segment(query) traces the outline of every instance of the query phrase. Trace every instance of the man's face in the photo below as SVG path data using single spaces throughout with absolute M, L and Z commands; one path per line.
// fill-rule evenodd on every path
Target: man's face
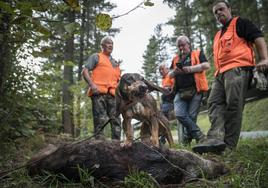
M 190 50 L 190 45 L 187 41 L 183 40 L 179 40 L 177 44 L 177 46 L 179 50 L 181 55 L 186 55 L 190 53 L 191 49 Z
M 223 25 L 225 25 L 232 17 L 231 13 L 231 9 L 227 7 L 225 3 L 221 2 L 219 3 L 218 3 L 214 6 L 213 7 L 213 13 L 218 22 L 219 22 Z
M 168 70 L 167 67 L 163 66 L 161 66 L 159 67 L 159 71 L 161 75 L 162 76 L 166 76 L 168 74 Z
M 103 43 L 105 44 L 102 44 L 103 51 L 105 54 L 110 55 L 112 53 L 113 49 L 113 41 L 111 40 L 107 40 Z

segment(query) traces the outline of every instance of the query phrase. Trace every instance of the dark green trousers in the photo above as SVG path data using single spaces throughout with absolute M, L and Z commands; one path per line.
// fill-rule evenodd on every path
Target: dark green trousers
M 121 120 L 119 116 L 115 117 L 116 111 L 116 106 L 115 97 L 109 94 L 99 94 L 101 95 L 96 95 L 91 97 L 92 101 L 93 120 L 94 124 L 94 133 L 95 135 L 110 118 L 111 120 L 110 122 L 111 126 L 111 138 L 114 139 L 120 140 L 121 132 Z M 97 139 L 102 136 L 103 136 L 103 131 L 98 135 L 96 137 Z
M 245 96 L 248 89 L 250 80 L 252 76 L 252 72 L 250 69 L 242 68 L 235 68 L 220 74 L 216 77 L 213 83 L 210 95 L 209 94 L 208 105 L 209 119 L 211 123 L 211 127 L 207 135 L 208 138 L 215 138 L 224 141 L 227 145 L 227 147 L 235 148 L 238 142 L 240 134 L 242 122 L 242 115 L 244 107 L 245 101 Z

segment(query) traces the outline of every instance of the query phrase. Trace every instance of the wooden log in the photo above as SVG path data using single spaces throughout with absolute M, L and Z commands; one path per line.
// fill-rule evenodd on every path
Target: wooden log
M 111 181 L 122 181 L 131 171 L 135 170 L 144 171 L 150 174 L 160 184 L 178 184 L 187 181 L 196 179 L 204 175 L 208 178 L 214 178 L 226 173 L 226 169 L 223 164 L 210 160 L 205 159 L 194 153 L 184 150 L 161 149 L 150 146 L 140 142 L 135 142 L 131 148 L 122 148 L 119 141 L 90 140 L 86 140 L 78 143 L 66 144 L 59 147 L 51 146 L 35 156 L 28 162 L 28 170 L 30 175 L 34 176 L 42 173 L 43 170 L 53 173 L 61 173 L 69 179 L 79 181 L 79 176 L 78 167 L 92 171 L 92 175 L 100 181 L 103 179 Z

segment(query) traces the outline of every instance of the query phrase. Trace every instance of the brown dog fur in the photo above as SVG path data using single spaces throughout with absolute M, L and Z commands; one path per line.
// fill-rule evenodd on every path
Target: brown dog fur
M 122 114 L 123 120 L 123 130 L 126 135 L 126 139 L 122 145 L 124 147 L 129 147 L 132 145 L 134 132 L 131 123 L 131 121 L 133 118 L 142 122 L 140 134 L 141 136 L 141 141 L 147 143 L 152 143 L 154 146 L 159 147 L 159 133 L 165 136 L 170 146 L 173 144 L 173 140 L 170 128 L 169 127 L 169 122 L 165 116 L 157 109 L 157 105 L 156 101 L 153 97 L 149 92 L 153 90 L 165 92 L 162 88 L 151 83 L 147 81 L 140 75 L 136 73 L 128 73 L 123 75 L 116 90 L 116 97 L 117 113 Z

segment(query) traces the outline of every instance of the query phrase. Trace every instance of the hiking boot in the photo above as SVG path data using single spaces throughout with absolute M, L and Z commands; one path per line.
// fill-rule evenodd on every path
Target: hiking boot
M 197 132 L 192 133 L 192 137 L 196 140 L 196 143 L 203 142 L 205 140 L 205 136 L 201 131 L 197 131 Z
M 206 138 L 206 136 L 201 132 L 198 134 L 197 135 L 195 138 L 197 144 L 200 143 L 204 142 Z
M 207 153 L 210 152 L 215 154 L 219 154 L 225 150 L 226 146 L 226 145 L 223 141 L 216 139 L 206 139 L 202 141 L 202 143 L 200 139 L 200 143 L 196 145 L 193 147 L 192 148 L 193 152 L 201 154 L 203 153 Z

